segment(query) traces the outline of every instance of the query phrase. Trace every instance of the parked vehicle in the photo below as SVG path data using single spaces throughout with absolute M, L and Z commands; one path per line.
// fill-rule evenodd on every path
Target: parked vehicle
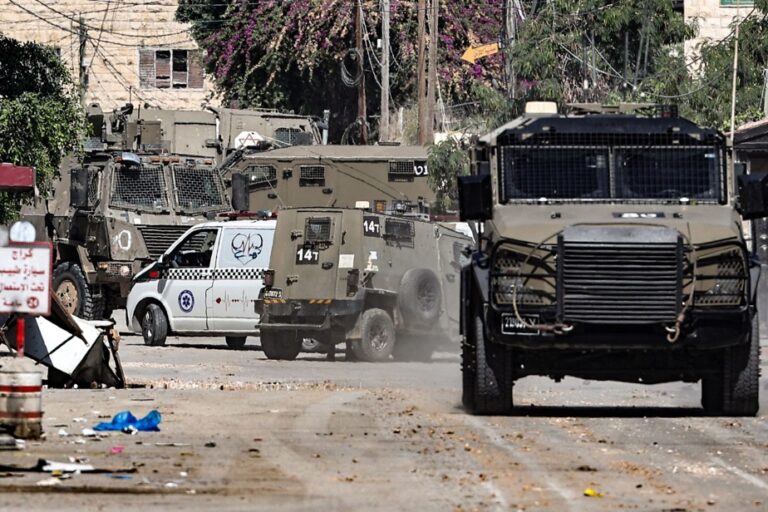
M 617 112 L 562 116 L 547 104 L 545 111 L 530 112 L 485 136 L 473 151 L 474 175 L 459 179 L 461 218 L 482 222 L 482 240 L 461 276 L 463 403 L 470 412 L 481 414 L 506 413 L 512 408 L 514 381 L 529 375 L 545 375 L 557 380 L 567 376 L 648 384 L 672 381 L 702 382 L 702 406 L 711 414 L 754 415 L 758 412 L 759 340 L 754 288 L 759 273 L 746 246 L 741 220 L 767 216 L 765 176 L 735 175 L 723 134 L 677 117 L 673 109 L 665 108 L 656 116 Z
M 259 318 L 254 309 L 263 285 L 263 274 L 269 265 L 276 220 L 234 220 L 201 223 L 190 229 L 153 263 L 136 275 L 133 287 L 128 295 L 126 312 L 129 325 L 134 332 L 141 333 L 147 346 L 164 345 L 168 335 L 205 336 L 224 336 L 229 347 L 239 349 L 245 345 L 247 336 L 258 335 Z
M 458 277 L 466 249 L 472 244 L 472 239 L 446 227 L 403 212 L 398 215 L 381 214 L 364 209 L 318 208 L 282 209 L 278 216 L 270 269 L 265 275 L 264 299 L 257 303 L 262 316 L 260 323 L 262 348 L 269 359 L 295 359 L 302 348 L 302 340 L 313 339 L 332 357 L 338 343 L 346 343 L 349 355 L 364 361 L 384 361 L 392 355 L 398 359 L 428 360 L 437 347 L 447 345 L 458 346 Z

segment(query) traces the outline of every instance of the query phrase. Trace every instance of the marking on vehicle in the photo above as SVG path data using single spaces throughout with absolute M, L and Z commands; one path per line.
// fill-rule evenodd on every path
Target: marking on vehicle
M 178 300 L 179 306 L 183 312 L 187 313 L 191 312 L 194 307 L 194 297 L 191 291 L 187 290 L 183 290 L 179 295 Z
M 542 332 L 538 330 L 532 330 L 519 320 L 515 314 L 507 313 L 502 313 L 501 324 L 501 330 L 502 334 L 531 336 L 538 335 Z M 538 324 L 539 320 L 539 315 L 521 315 L 522 319 L 529 324 Z
M 339 258 L 338 269 L 347 269 L 354 268 L 354 254 L 340 254 Z
M 232 239 L 231 246 L 233 256 L 241 263 L 245 265 L 254 260 L 261 254 L 263 246 L 263 237 L 259 234 L 252 235 L 250 234 L 237 233 Z
M 112 246 L 114 250 L 120 249 L 121 250 L 126 251 L 130 249 L 132 245 L 132 236 L 130 231 L 126 230 L 123 230 L 113 237 L 112 242 Z
M 363 226 L 364 236 L 369 237 L 381 237 L 381 226 L 379 217 L 375 216 L 363 216 Z

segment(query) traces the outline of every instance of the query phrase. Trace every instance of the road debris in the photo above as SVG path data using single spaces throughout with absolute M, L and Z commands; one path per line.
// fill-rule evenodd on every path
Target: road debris
M 120 431 L 128 433 L 132 433 L 135 431 L 160 431 L 158 426 L 162 420 L 161 414 L 156 410 L 151 410 L 145 417 L 138 419 L 129 411 L 123 411 L 115 415 L 111 422 L 102 422 L 95 426 L 93 430 L 100 431 Z
M 588 487 L 590 488 L 586 488 L 583 492 L 583 495 L 587 497 L 595 497 L 599 498 L 604 497 L 604 494 L 595 490 L 594 488 Z

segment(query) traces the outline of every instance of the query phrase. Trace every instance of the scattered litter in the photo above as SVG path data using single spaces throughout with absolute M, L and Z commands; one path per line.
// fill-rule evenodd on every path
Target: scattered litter
M 69 434 L 64 428 L 62 428 L 58 431 L 58 435 L 62 437 L 66 437 L 70 435 Z
M 2 472 L 4 473 L 0 473 L 0 478 L 10 478 L 17 477 L 23 478 L 24 476 L 23 474 L 7 472 Z
M 22 450 L 26 448 L 26 441 L 21 439 L 17 439 L 9 435 L 2 434 L 4 435 L 0 435 L 0 450 Z
M 599 492 L 592 488 L 587 488 L 583 491 L 583 495 L 589 497 L 597 497 L 599 498 L 604 496 L 603 493 Z
M 87 419 L 82 417 L 76 417 L 78 418 L 73 418 L 73 422 L 80 423 L 88 422 L 87 421 Z
M 109 474 L 108 476 L 113 479 L 122 480 L 130 480 L 134 479 L 132 475 L 124 474 Z
M 42 471 L 47 472 L 59 472 L 63 473 L 74 472 L 91 472 L 95 470 L 94 466 L 89 464 L 75 463 L 68 463 L 52 461 L 45 461 L 45 465 L 42 467 Z
M 187 447 L 192 445 L 189 443 L 167 442 L 157 442 L 153 445 L 160 447 Z
M 180 477 L 186 478 L 188 475 L 188 473 L 184 471 L 183 471 L 179 473 Z
M 179 485 L 175 482 L 167 482 L 164 486 L 164 487 L 169 488 L 177 488 L 178 486 Z
M 598 470 L 597 469 L 588 465 L 581 465 L 576 468 L 577 471 L 586 472 L 595 472 Z
M 96 431 L 90 428 L 85 428 L 81 430 L 81 435 L 85 437 L 96 437 L 97 435 Z
M 73 463 L 84 464 L 89 462 L 89 459 L 86 457 L 75 457 L 72 456 L 68 457 L 69 463 Z
M 114 455 L 123 453 L 123 452 L 125 448 L 124 446 L 116 445 L 117 446 L 113 446 L 110 450 L 110 453 Z
M 208 448 L 215 448 L 217 446 L 215 442 L 206 442 L 204 446 Z
M 74 441 L 75 444 L 86 444 L 87 441 L 85 439 L 79 438 Z
M 38 486 L 42 486 L 46 487 L 55 486 L 61 485 L 63 483 L 59 479 L 54 477 L 50 477 L 36 482 L 37 487 Z
M 128 433 L 133 433 L 137 431 L 159 431 L 158 426 L 162 419 L 161 414 L 156 410 L 151 410 L 144 418 L 138 419 L 129 411 L 123 411 L 115 415 L 110 423 L 104 422 L 100 423 L 93 428 L 97 431 L 122 431 Z
M 39 459 L 35 465 L 26 467 L 22 466 L 0 465 L 0 472 L 47 472 L 59 474 L 72 473 L 103 473 L 107 474 L 122 473 L 135 473 L 138 469 L 134 467 L 123 469 L 99 469 L 89 464 L 79 463 L 50 461 L 43 459 Z

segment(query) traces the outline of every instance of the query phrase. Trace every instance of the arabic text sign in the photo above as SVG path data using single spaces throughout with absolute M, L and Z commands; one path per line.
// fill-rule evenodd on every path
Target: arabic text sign
M 20 245 L 5 247 L 0 247 L 0 314 L 23 313 L 34 315 L 48 315 L 50 311 L 50 294 L 52 275 L 52 249 L 50 244 Z

